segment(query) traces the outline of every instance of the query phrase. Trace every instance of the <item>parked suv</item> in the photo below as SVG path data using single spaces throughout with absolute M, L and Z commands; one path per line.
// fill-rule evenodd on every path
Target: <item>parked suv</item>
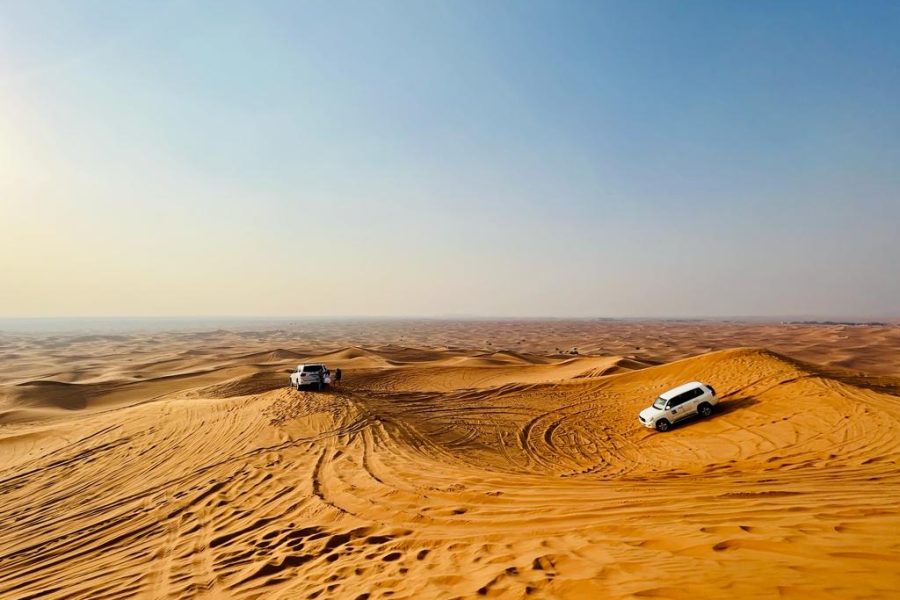
M 291 373 L 290 380 L 291 387 L 294 387 L 299 390 L 302 386 L 313 385 L 320 390 L 327 384 L 330 383 L 330 373 L 324 364 L 302 364 L 297 366 L 297 370 Z
M 654 428 L 661 432 L 668 431 L 675 423 L 694 416 L 708 417 L 712 414 L 713 408 L 718 402 L 714 389 L 710 385 L 695 381 L 677 387 L 666 392 L 659 396 L 651 406 L 640 412 L 639 419 L 641 424 L 648 428 Z

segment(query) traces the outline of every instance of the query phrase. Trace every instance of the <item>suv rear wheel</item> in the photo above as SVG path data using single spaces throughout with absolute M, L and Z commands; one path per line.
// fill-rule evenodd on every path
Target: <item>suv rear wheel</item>
M 656 422 L 656 427 L 657 431 L 661 432 L 665 432 L 669 430 L 671 426 L 668 420 L 662 419 Z

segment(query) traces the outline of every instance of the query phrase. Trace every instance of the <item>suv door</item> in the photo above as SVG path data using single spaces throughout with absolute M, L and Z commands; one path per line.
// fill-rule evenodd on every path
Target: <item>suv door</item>
M 702 388 L 698 387 L 687 391 L 683 394 L 684 400 L 680 410 L 682 418 L 696 414 L 700 396 L 704 394 Z
M 690 413 L 686 409 L 685 403 L 689 400 L 689 396 L 694 390 L 689 390 L 669 400 L 667 404 L 667 413 L 670 419 L 673 423 L 680 420 Z

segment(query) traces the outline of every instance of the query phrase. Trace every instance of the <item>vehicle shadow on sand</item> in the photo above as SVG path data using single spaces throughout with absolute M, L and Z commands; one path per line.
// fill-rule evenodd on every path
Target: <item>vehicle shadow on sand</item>
M 750 396 L 731 399 L 722 400 L 715 407 L 711 416 L 704 418 L 697 416 L 686 419 L 675 424 L 672 429 L 680 429 L 689 427 L 693 425 L 717 419 L 723 416 L 752 406 L 761 403 L 755 397 Z

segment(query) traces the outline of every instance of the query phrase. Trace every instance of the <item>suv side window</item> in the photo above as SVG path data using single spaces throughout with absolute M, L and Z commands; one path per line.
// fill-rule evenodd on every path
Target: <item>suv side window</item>
M 690 399 L 688 395 L 692 393 L 692 391 L 688 391 L 678 395 L 670 400 L 668 404 L 668 408 L 675 408 L 682 404 Z
M 704 393 L 703 389 L 699 387 L 687 391 L 671 399 L 668 404 L 668 408 L 674 408 L 679 406 L 682 404 L 700 396 Z

